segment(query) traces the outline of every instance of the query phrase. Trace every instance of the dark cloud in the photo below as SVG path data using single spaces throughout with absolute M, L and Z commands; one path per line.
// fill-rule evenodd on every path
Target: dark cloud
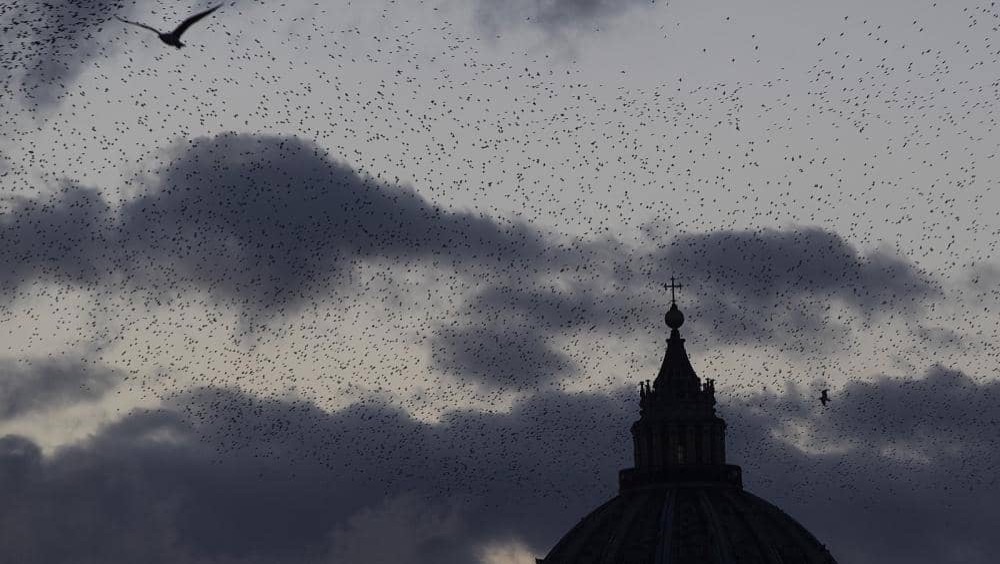
M 488 386 L 512 389 L 523 387 L 529 388 L 572 372 L 575 366 L 566 356 L 558 352 L 558 345 L 551 344 L 551 335 L 540 334 L 538 329 L 517 330 L 524 327 L 518 320 L 509 323 L 467 327 L 459 329 L 444 327 L 437 329 L 432 345 L 432 357 L 435 368 Z
M 247 310 L 271 311 L 298 303 L 304 296 L 331 293 L 341 281 L 337 277 L 366 259 L 433 260 L 442 266 L 509 265 L 535 260 L 541 248 L 537 235 L 522 224 L 503 224 L 472 213 L 446 211 L 427 202 L 412 190 L 358 174 L 331 159 L 314 144 L 290 138 L 243 135 L 222 135 L 208 139 L 198 139 L 174 151 L 173 157 L 134 198 L 115 210 L 94 190 L 71 184 L 45 199 L 17 199 L 0 221 L 0 233 L 8 244 L 0 251 L 11 268 L 0 280 L 9 290 L 36 279 L 86 285 L 117 281 L 155 291 L 159 288 L 207 290 L 218 298 L 232 300 Z
M 598 25 L 607 20 L 621 15 L 635 7 L 655 5 L 655 1 L 647 0 L 550 0 L 546 1 L 528 0 L 476 0 L 476 14 L 480 24 L 493 33 L 501 29 L 521 25 L 531 25 L 538 26 L 548 31 L 555 31 L 587 25 Z
M 44 108 L 55 103 L 66 86 L 74 81 L 83 68 L 93 59 L 105 52 L 106 46 L 96 40 L 104 30 L 104 25 L 115 15 L 126 16 L 135 3 L 116 0 L 57 0 L 42 2 L 27 0 L 15 0 L 0 4 L 0 26 L 4 31 L 4 48 L 0 53 L 0 82 L 7 93 L 18 93 L 23 101 L 32 106 Z
M 101 397 L 122 380 L 122 374 L 105 367 L 93 367 L 85 363 L 42 360 L 26 363 L 0 360 L 0 421 L 14 418 L 25 414 L 97 399 Z
M 0 216 L 0 254 L 6 267 L 0 274 L 0 286 L 9 291 L 37 280 L 41 280 L 68 285 L 98 284 L 113 274 L 114 253 L 118 248 L 114 239 L 114 220 L 111 208 L 97 190 L 70 184 L 59 193 L 36 199 L 20 197 L 12 198 L 8 212 Z
M 329 292 L 331 279 L 360 260 L 380 258 L 397 260 L 434 259 L 448 266 L 531 261 L 541 250 L 534 233 L 520 224 L 502 225 L 486 217 L 463 212 L 450 212 L 431 204 L 412 190 L 357 173 L 334 160 L 314 144 L 290 138 L 224 134 L 210 139 L 199 139 L 176 154 L 172 163 L 160 171 L 158 182 L 149 192 L 127 203 L 122 213 L 123 244 L 137 256 L 151 257 L 173 269 L 171 276 L 270 308 L 297 300 L 298 295 Z
M 17 437 L 0 438 L 0 547 L 26 564 L 57 562 L 318 562 L 376 562 L 398 557 L 408 562 L 476 562 L 480 547 L 494 540 L 519 539 L 542 554 L 588 510 L 614 494 L 617 470 L 630 464 L 628 426 L 638 413 L 631 389 L 612 396 L 543 393 L 517 403 L 511 413 L 451 412 L 436 424 L 422 423 L 393 408 L 367 401 L 330 414 L 307 402 L 269 400 L 209 387 L 177 397 L 170 409 L 134 413 L 83 443 L 44 459 L 32 441 Z M 748 489 L 776 503 L 810 528 L 845 563 L 985 563 L 1000 547 L 988 528 L 1000 517 L 1000 487 L 996 479 L 1000 384 L 979 384 L 960 373 L 934 368 L 922 379 L 853 383 L 836 393 L 828 409 L 795 388 L 751 397 L 746 405 L 724 404 L 730 431 L 730 459 L 743 465 Z M 794 429 L 806 436 L 808 451 L 795 447 L 787 438 Z
M 903 259 L 884 252 L 874 252 L 864 257 L 846 241 L 835 233 L 814 227 L 805 227 L 781 230 L 723 231 L 679 236 L 654 258 L 661 266 L 663 275 L 672 270 L 695 273 L 697 282 L 714 292 L 755 304 L 768 305 L 805 294 L 823 294 L 838 298 L 864 310 L 877 310 L 884 306 L 893 307 L 933 293 L 934 289 L 915 267 Z
M 816 228 L 753 231 L 722 231 L 677 236 L 662 248 L 647 252 L 612 241 L 561 241 L 540 234 L 528 225 L 442 209 L 410 189 L 359 174 L 332 159 L 316 145 L 296 138 L 226 134 L 197 140 L 172 149 L 168 163 L 144 180 L 138 194 L 114 209 L 96 190 L 69 183 L 48 197 L 14 199 L 0 221 L 5 263 L 12 266 L 0 279 L 9 289 L 37 279 L 88 285 L 120 276 L 133 283 L 169 281 L 173 287 L 197 287 L 264 308 L 293 303 L 305 294 L 330 291 L 339 275 L 363 260 L 423 261 L 465 272 L 489 275 L 490 282 L 469 305 L 489 317 L 508 310 L 545 327 L 556 328 L 588 323 L 613 324 L 627 308 L 620 294 L 632 297 L 654 280 L 677 274 L 690 286 L 681 296 L 713 311 L 712 319 L 734 315 L 735 303 L 751 314 L 741 324 L 763 325 L 759 311 L 826 298 L 841 300 L 867 316 L 919 307 L 920 300 L 936 293 L 926 276 L 905 260 L 880 251 L 864 256 L 836 234 Z
M 610 280 L 596 253 L 580 263 L 594 266 L 569 273 L 562 265 L 578 259 L 567 256 L 590 246 L 583 242 L 576 250 L 553 249 L 535 271 L 537 276 L 516 277 L 494 276 L 494 284 L 472 294 L 454 315 L 451 322 L 438 327 L 431 341 L 432 358 L 435 368 L 475 381 L 488 388 L 532 389 L 575 373 L 578 365 L 562 353 L 561 341 L 568 337 L 599 328 L 603 331 L 611 329 L 632 332 L 636 321 L 654 321 L 642 313 L 643 304 L 649 301 L 649 294 L 642 295 L 645 289 Z
M 376 562 L 389 553 L 414 563 L 474 563 L 480 546 L 491 539 L 524 536 L 534 543 L 544 542 L 572 520 L 564 511 L 584 512 L 587 502 L 575 488 L 610 491 L 615 462 L 600 475 L 580 457 L 578 436 L 589 429 L 600 433 L 587 442 L 610 453 L 625 442 L 628 403 L 596 396 L 542 396 L 520 404 L 512 414 L 450 413 L 440 425 L 423 424 L 387 406 L 360 404 L 329 414 L 308 403 L 264 400 L 226 390 L 204 389 L 177 399 L 177 407 L 166 411 L 134 413 L 97 434 L 92 440 L 43 460 L 33 443 L 17 436 L 0 439 L 0 546 L 26 564 L 38 562 L 280 562 Z M 540 529 L 525 533 L 519 523 L 526 518 L 539 521 Z M 391 547 L 384 541 L 392 531 Z M 601 433 L 605 425 L 615 433 Z
M 802 227 L 781 230 L 723 231 L 678 236 L 664 249 L 652 254 L 655 278 L 664 279 L 676 274 L 682 276 L 687 283 L 686 299 L 695 303 L 689 310 L 691 317 L 711 321 L 714 334 L 723 341 L 758 341 L 776 338 L 786 340 L 804 332 L 819 332 L 822 337 L 830 337 L 826 329 L 839 325 L 830 308 L 843 303 L 865 320 L 888 315 L 919 312 L 925 299 L 942 294 L 926 274 L 904 259 L 884 251 L 877 251 L 864 255 L 835 233 L 812 227 Z
M 32 441 L 23 437 L 12 435 L 0 437 L 0 478 L 3 478 L 3 483 L 20 483 L 37 475 L 42 465 L 42 456 L 41 449 Z M 9 497 L 14 491 L 4 491 Z
M 815 228 L 803 227 L 784 230 L 720 231 L 677 236 L 658 249 L 646 251 L 609 241 L 579 241 L 570 246 L 552 244 L 541 262 L 529 274 L 495 276 L 492 284 L 472 294 L 452 319 L 436 333 L 432 344 L 436 366 L 490 386 L 536 385 L 573 373 L 574 365 L 561 355 L 558 340 L 594 330 L 622 335 L 665 334 L 662 317 L 669 304 L 669 294 L 650 280 L 668 281 L 674 275 L 685 285 L 680 294 L 680 304 L 689 321 L 685 329 L 723 343 L 778 342 L 788 351 L 818 351 L 849 338 L 852 326 L 838 311 L 841 305 L 864 323 L 887 316 L 920 314 L 927 299 L 942 294 L 927 275 L 905 260 L 882 250 L 864 255 L 837 234 Z
M 662 331 L 659 315 L 666 307 L 667 294 L 649 281 L 678 276 L 686 286 L 681 295 L 683 310 L 702 332 L 724 343 L 781 341 L 790 350 L 819 350 L 849 336 L 848 319 L 841 319 L 836 307 L 842 304 L 863 320 L 919 312 L 925 299 L 939 294 L 926 275 L 906 260 L 881 250 L 864 255 L 835 233 L 810 227 L 754 231 L 719 231 L 677 236 L 649 251 L 612 240 L 561 239 L 540 233 L 532 226 L 439 207 L 408 188 L 354 172 L 313 144 L 296 138 L 226 134 L 173 147 L 166 164 L 141 180 L 139 191 L 119 206 L 112 206 L 95 190 L 72 184 L 47 197 L 17 199 L 0 219 L 1 257 L 10 266 L 0 279 L 8 290 L 39 280 L 78 285 L 110 292 L 142 288 L 147 296 L 200 290 L 251 318 L 297 307 L 308 298 L 336 296 L 358 265 L 371 260 L 443 271 L 452 286 L 443 297 L 450 305 L 463 290 L 471 291 L 431 339 L 435 367 L 491 387 L 517 387 L 549 382 L 574 373 L 574 364 L 561 354 L 558 340 L 570 334 L 599 328 L 625 335 Z
M 883 379 L 873 382 L 853 382 L 835 394 L 829 408 L 819 410 L 812 390 L 806 393 L 793 387 L 781 395 L 770 393 L 751 398 L 747 409 L 728 410 L 730 428 L 735 429 L 735 450 L 760 494 L 773 499 L 821 535 L 842 563 L 936 562 L 985 563 L 999 550 L 990 526 L 1000 518 L 1000 486 L 995 475 L 1000 459 L 997 448 L 1000 428 L 1000 382 L 980 383 L 959 372 L 935 366 L 919 379 Z M 803 444 L 810 454 L 772 437 L 772 432 Z

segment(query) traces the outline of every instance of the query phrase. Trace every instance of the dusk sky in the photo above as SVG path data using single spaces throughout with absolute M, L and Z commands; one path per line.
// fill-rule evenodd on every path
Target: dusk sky
M 586 513 L 616 493 L 618 470 L 632 465 L 630 425 L 638 416 L 639 382 L 654 379 L 665 346 L 670 277 L 684 285 L 677 295 L 691 362 L 701 378 L 714 378 L 731 461 L 742 466 L 745 487 L 784 509 L 820 539 L 841 564 L 993 564 L 1000 552 L 1000 323 L 1000 158 L 1000 7 L 984 1 L 478 0 L 227 2 L 184 32 L 181 50 L 114 16 L 166 31 L 213 4 L 205 1 L 3 0 L 0 6 L 0 540 L 2 563 L 333 564 L 532 564 Z

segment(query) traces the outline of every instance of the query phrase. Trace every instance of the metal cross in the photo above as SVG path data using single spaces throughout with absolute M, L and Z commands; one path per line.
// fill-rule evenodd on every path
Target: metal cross
M 665 284 L 664 287 L 671 290 L 671 297 L 672 303 L 675 303 L 675 289 L 680 289 L 683 287 L 682 284 L 674 284 L 674 277 L 671 277 L 671 281 L 669 285 Z

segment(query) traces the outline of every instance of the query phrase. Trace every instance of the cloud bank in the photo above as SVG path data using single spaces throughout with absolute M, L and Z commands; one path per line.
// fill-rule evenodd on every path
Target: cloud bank
M 521 25 L 537 26 L 548 32 L 560 31 L 576 27 L 595 26 L 622 15 L 635 7 L 655 5 L 654 1 L 646 0 L 516 0 L 509 1 L 497 0 L 477 0 L 475 10 L 479 24 L 491 32 Z
M 14 0 L 0 5 L 0 28 L 4 29 L 4 49 L 0 53 L 0 81 L 4 92 L 18 93 L 21 100 L 33 108 L 45 108 L 55 104 L 67 84 L 72 83 L 87 64 L 105 49 L 96 40 L 103 30 L 103 24 L 116 15 L 127 17 L 134 4 L 115 0 L 57 0 L 42 2 L 27 0 Z
M 5 360 L 0 362 L 0 422 L 30 413 L 99 399 L 123 379 L 117 371 L 104 367 L 92 367 L 84 363 L 43 360 L 21 363 Z
M 377 562 L 396 557 L 412 563 L 476 562 L 484 546 L 515 539 L 542 555 L 578 518 L 614 493 L 617 470 L 630 464 L 628 426 L 638 414 L 635 394 L 627 390 L 613 396 L 547 393 L 521 400 L 510 413 L 451 412 L 438 424 L 421 423 L 395 409 L 370 400 L 330 414 L 304 401 L 266 400 L 231 390 L 207 388 L 193 391 L 160 411 L 137 411 L 98 432 L 90 441 L 44 457 L 30 440 L 12 435 L 0 439 L 0 545 L 20 562 L 171 562 L 176 563 Z M 988 527 L 1000 517 L 1000 487 L 996 480 L 1000 384 L 980 384 L 960 373 L 934 367 L 920 379 L 854 383 L 839 392 L 826 410 L 795 389 L 752 397 L 746 405 L 723 405 L 730 429 L 729 458 L 743 465 L 747 488 L 782 507 L 829 545 L 840 562 L 912 563 L 921 561 L 963 564 L 986 562 L 1000 547 Z M 789 437 L 789 428 L 805 429 L 812 444 L 800 449 Z
M 271 310 L 294 305 L 306 295 L 329 294 L 341 281 L 336 277 L 362 260 L 435 260 L 455 268 L 479 264 L 511 265 L 531 260 L 542 251 L 534 233 L 520 224 L 505 225 L 469 213 L 444 211 L 405 187 L 393 186 L 358 174 L 327 157 L 315 144 L 288 138 L 244 135 L 222 135 L 175 149 L 174 158 L 143 186 L 142 192 L 119 208 L 112 208 L 96 190 L 68 182 L 59 192 L 39 199 L 17 198 L 0 221 L 0 232 L 7 243 L 0 251 L 13 268 L 0 276 L 0 284 L 9 290 L 36 280 L 78 285 L 118 281 L 148 289 L 163 287 L 206 290 L 220 299 L 232 299 L 248 310 Z
M 346 284 L 359 265 L 375 262 L 436 271 L 450 283 L 427 290 L 457 306 L 447 323 L 436 326 L 430 343 L 434 367 L 489 388 L 529 388 L 573 374 L 576 365 L 562 354 L 558 340 L 569 334 L 597 328 L 626 335 L 649 330 L 648 310 L 666 308 L 667 295 L 653 283 L 678 275 L 689 285 L 682 293 L 683 309 L 705 332 L 724 343 L 809 340 L 828 343 L 851 329 L 830 308 L 841 304 L 863 319 L 919 313 L 926 299 L 941 294 L 927 275 L 905 260 L 885 251 L 862 253 L 835 233 L 812 227 L 682 234 L 642 249 L 614 240 L 558 239 L 523 223 L 441 208 L 411 189 L 354 172 L 313 143 L 290 137 L 225 134 L 171 147 L 166 164 L 137 180 L 138 189 L 121 205 L 112 205 L 99 190 L 70 182 L 48 196 L 14 199 L 0 219 L 0 258 L 10 267 L 0 274 L 0 287 L 10 293 L 36 282 L 72 285 L 107 292 L 141 290 L 148 296 L 200 290 L 251 320 L 295 309 L 308 299 L 325 299 L 358 286 Z

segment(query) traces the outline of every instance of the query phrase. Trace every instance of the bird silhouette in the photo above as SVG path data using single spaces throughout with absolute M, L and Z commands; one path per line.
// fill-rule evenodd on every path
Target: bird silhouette
M 156 33 L 161 41 L 168 45 L 175 47 L 179 49 L 186 45 L 179 40 L 183 33 L 195 23 L 217 10 L 222 5 L 220 4 L 214 7 L 189 17 L 180 24 L 172 31 L 168 33 L 164 33 L 148 25 L 142 23 L 130 21 L 116 16 L 119 21 L 146 29 Z
M 822 404 L 825 407 L 831 400 L 828 395 L 828 389 L 824 389 L 821 393 L 819 400 Z

